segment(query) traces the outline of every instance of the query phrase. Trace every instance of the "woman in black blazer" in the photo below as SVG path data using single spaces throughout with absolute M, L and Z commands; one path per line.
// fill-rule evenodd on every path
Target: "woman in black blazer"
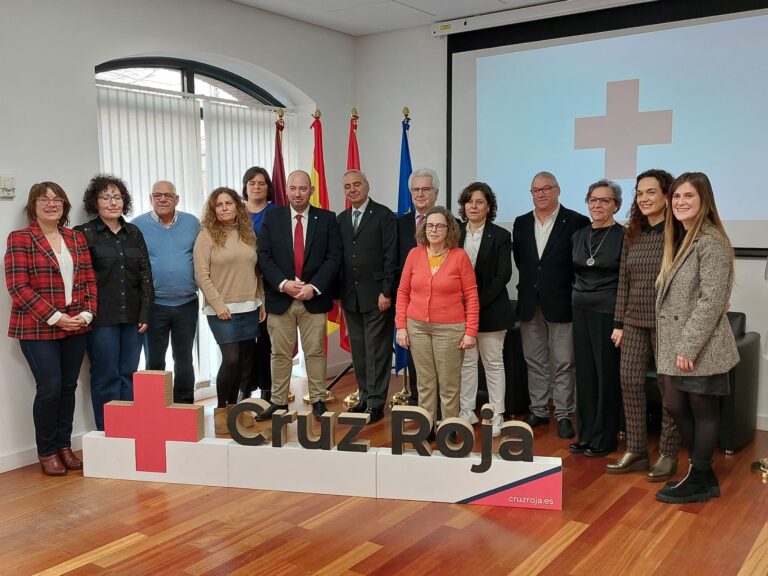
M 506 286 L 512 276 L 512 245 L 510 232 L 492 223 L 496 216 L 497 206 L 496 198 L 490 186 L 482 182 L 474 182 L 463 190 L 458 200 L 460 217 L 462 218 L 460 244 L 468 254 L 475 270 L 480 306 L 479 330 L 476 347 L 465 351 L 462 373 L 460 407 L 459 416 L 473 424 L 479 421 L 475 413 L 478 379 L 478 355 L 482 359 L 487 381 L 489 400 L 495 410 L 492 424 L 494 437 L 499 436 L 505 408 L 505 391 L 506 383 L 503 359 L 503 347 L 507 329 L 511 325 L 512 313 Z

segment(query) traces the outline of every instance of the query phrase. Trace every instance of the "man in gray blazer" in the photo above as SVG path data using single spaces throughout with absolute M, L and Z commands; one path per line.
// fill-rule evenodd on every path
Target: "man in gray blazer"
M 350 408 L 349 412 L 367 412 L 370 416 L 369 424 L 383 418 L 391 373 L 392 359 L 392 336 L 394 325 L 394 309 L 392 302 L 398 263 L 397 221 L 391 210 L 368 197 L 370 188 L 366 175 L 358 170 L 350 170 L 343 177 L 344 194 L 352 206 L 339 214 L 338 220 L 343 246 L 343 263 L 341 269 L 341 301 L 350 339 L 352 356 L 359 392 L 359 403 Z

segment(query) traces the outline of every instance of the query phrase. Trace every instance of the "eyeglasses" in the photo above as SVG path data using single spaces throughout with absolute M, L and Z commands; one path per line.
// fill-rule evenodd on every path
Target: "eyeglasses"
M 432 191 L 434 187 L 429 187 L 411 188 L 410 191 L 412 195 L 416 196 L 425 195 Z
M 590 197 L 587 202 L 589 206 L 595 206 L 599 203 L 603 206 L 607 206 L 615 199 L 611 197 Z
M 171 200 L 175 198 L 175 193 L 152 193 L 151 197 L 155 200 L 167 199 Z
M 43 196 L 44 197 L 38 197 L 37 200 L 43 206 L 47 206 L 51 204 L 55 206 L 60 206 L 64 204 L 64 200 L 58 197 L 52 198 L 47 197 Z
M 549 185 L 539 188 L 532 188 L 530 191 L 531 195 L 535 196 L 538 195 L 548 195 L 554 189 L 559 187 L 555 185 Z
M 113 202 L 120 203 L 124 201 L 122 195 L 102 195 L 97 198 L 105 204 L 109 204 Z
M 448 228 L 447 224 L 436 223 L 438 224 L 432 223 L 426 223 L 425 227 L 427 231 L 434 230 L 441 231 Z

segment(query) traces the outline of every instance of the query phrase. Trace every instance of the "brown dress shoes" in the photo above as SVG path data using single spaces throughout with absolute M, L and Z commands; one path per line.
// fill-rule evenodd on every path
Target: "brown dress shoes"
M 83 468 L 83 464 L 81 460 L 74 454 L 70 447 L 59 448 L 58 454 L 63 465 L 69 470 L 80 470 Z
M 38 456 L 39 460 L 41 464 L 43 473 L 50 476 L 62 476 L 67 474 L 67 469 L 61 460 L 58 453 L 47 456 Z

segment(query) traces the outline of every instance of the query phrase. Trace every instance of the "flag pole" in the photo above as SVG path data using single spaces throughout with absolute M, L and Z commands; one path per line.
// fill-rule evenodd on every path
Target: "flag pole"
M 393 406 L 400 405 L 408 405 L 411 394 L 408 383 L 409 383 L 408 366 L 407 364 L 403 367 L 402 374 L 402 378 L 403 386 L 401 390 L 393 394 L 389 402 L 390 410 Z M 410 122 L 410 112 L 408 107 L 404 106 L 402 110 L 402 114 L 405 122 Z M 397 361 L 396 364 L 396 378 L 400 377 L 397 371 Z M 397 358 L 397 349 L 395 346 L 395 355 Z
M 359 390 L 356 388 L 353 392 L 347 395 L 343 400 L 343 404 L 348 408 L 357 405 L 359 402 Z M 350 117 L 351 128 L 356 129 L 359 116 L 356 107 L 351 108 L 351 119 Z M 345 370 L 342 375 L 348 372 L 353 366 L 351 363 Z M 331 388 L 338 382 L 338 378 L 332 382 L 329 388 Z M 351 169 L 350 163 L 348 157 L 348 164 L 347 169 Z M 356 169 L 360 169 L 359 165 Z M 348 200 L 346 205 L 349 205 Z
M 322 151 L 322 144 L 321 131 L 321 123 L 320 125 L 321 112 L 318 107 L 312 115 L 314 121 L 311 128 L 315 130 L 315 147 L 313 151 L 313 166 L 311 172 L 312 176 L 317 175 L 318 179 L 315 191 L 317 198 L 313 197 L 310 198 L 310 205 L 313 205 L 313 198 L 317 201 L 317 206 L 326 210 L 330 208 L 327 193 L 325 176 L 324 161 Z M 335 401 L 336 397 L 329 387 L 326 388 L 325 402 L 330 403 Z M 309 392 L 303 396 L 303 402 L 308 405 L 312 403 Z M 326 324 L 325 349 L 325 353 L 327 358 L 327 326 Z

